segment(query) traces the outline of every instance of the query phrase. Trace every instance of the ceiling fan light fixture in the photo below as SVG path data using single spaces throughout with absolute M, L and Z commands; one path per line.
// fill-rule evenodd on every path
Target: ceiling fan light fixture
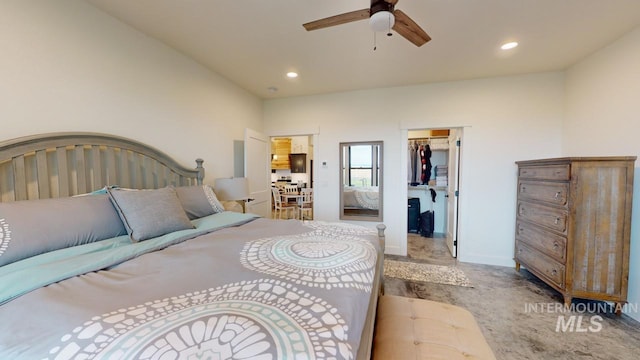
M 379 11 L 370 16 L 369 22 L 371 29 L 377 32 L 385 31 L 389 31 L 393 27 L 395 23 L 395 16 L 391 12 L 387 11 Z
M 388 36 L 392 36 L 392 29 L 398 34 L 418 47 L 423 45 L 432 39 L 417 23 L 401 10 L 394 8 L 399 0 L 370 0 L 371 4 L 369 8 L 344 13 L 320 19 L 303 24 L 303 27 L 308 31 L 316 30 L 362 20 L 369 19 L 369 26 L 374 32 L 374 50 L 375 48 L 375 42 L 376 32 L 385 32 Z
M 503 44 L 501 47 L 502 50 L 509 50 L 514 48 L 518 46 L 519 45 L 518 42 L 512 41 L 514 42 L 508 42 Z

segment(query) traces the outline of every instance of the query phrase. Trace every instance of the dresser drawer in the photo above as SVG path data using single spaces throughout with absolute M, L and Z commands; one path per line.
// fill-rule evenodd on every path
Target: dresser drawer
M 549 206 L 531 203 L 523 201 L 519 201 L 518 204 L 517 214 L 520 219 L 524 219 L 536 224 L 549 228 L 549 229 L 557 231 L 566 235 L 568 214 L 568 210 L 561 208 L 556 208 Z
M 526 223 L 521 221 L 517 221 L 516 228 L 516 240 L 520 241 L 550 256 L 564 265 L 566 262 L 566 238 L 546 230 L 540 227 Z
M 523 166 L 519 168 L 519 178 L 524 179 L 551 180 L 566 181 L 570 179 L 570 164 L 561 164 L 559 165 L 531 166 Z
M 549 257 L 541 253 L 536 250 L 525 245 L 521 241 L 516 241 L 516 261 L 522 264 L 534 273 L 538 274 L 545 277 L 559 288 L 564 288 L 565 284 L 565 266 L 555 261 Z
M 566 206 L 568 197 L 569 187 L 569 183 L 560 183 L 537 181 L 529 181 L 524 180 L 519 181 L 518 190 L 518 197 L 521 199 L 527 199 L 540 201 L 561 206 Z

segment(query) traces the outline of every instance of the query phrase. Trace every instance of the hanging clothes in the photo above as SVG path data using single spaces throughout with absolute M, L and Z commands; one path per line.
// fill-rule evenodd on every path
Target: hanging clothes
M 416 185 L 416 181 L 417 169 L 416 164 L 418 156 L 418 147 L 417 142 L 412 143 L 414 144 L 409 144 L 408 155 L 408 184 L 414 186 Z
M 421 170 L 420 181 L 423 185 L 428 180 L 425 180 L 426 174 L 426 164 L 427 160 L 426 158 L 425 149 L 423 145 L 421 145 L 419 149 L 420 156 L 421 162 Z
M 408 166 L 407 177 L 407 181 L 410 186 L 415 186 L 420 184 L 421 167 L 420 148 L 420 144 L 416 141 L 408 143 L 408 158 L 407 162 Z
M 432 188 L 428 189 L 430 190 L 431 197 L 433 204 L 434 202 L 435 204 L 437 195 L 436 191 Z
M 415 186 L 420 184 L 421 166 L 421 159 L 419 150 L 420 146 L 420 145 L 416 140 L 415 145 L 416 153 L 413 161 L 414 165 L 414 171 L 412 185 Z
M 420 179 L 422 185 L 427 185 L 429 180 L 431 176 L 432 165 L 430 159 L 432 154 L 429 144 L 420 146 L 421 170 L 421 174 Z
M 430 159 L 432 155 L 432 152 L 428 143 L 425 147 L 425 155 L 427 159 L 426 164 L 426 181 L 423 181 L 423 184 L 428 184 L 428 182 L 431 178 L 432 170 L 432 164 Z
M 429 143 L 429 139 L 420 139 L 408 144 L 408 174 L 407 172 L 408 183 L 410 186 L 427 185 L 431 177 L 432 171 L 431 157 L 432 153 Z
M 410 144 L 408 148 L 407 163 L 407 182 L 409 185 L 412 181 L 411 179 L 412 177 L 412 165 L 411 150 L 411 146 Z

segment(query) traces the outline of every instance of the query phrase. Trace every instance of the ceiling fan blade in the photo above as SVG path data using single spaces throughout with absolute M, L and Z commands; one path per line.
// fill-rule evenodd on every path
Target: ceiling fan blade
M 325 18 L 303 24 L 304 28 L 309 31 L 320 29 L 347 23 L 360 20 L 367 19 L 370 17 L 370 11 L 369 8 L 355 11 L 341 14 Z
M 400 10 L 395 10 L 394 13 L 395 19 L 395 23 L 393 29 L 402 36 L 414 44 L 419 47 L 423 45 L 427 42 L 431 40 L 430 36 L 418 25 L 410 18 L 405 13 Z

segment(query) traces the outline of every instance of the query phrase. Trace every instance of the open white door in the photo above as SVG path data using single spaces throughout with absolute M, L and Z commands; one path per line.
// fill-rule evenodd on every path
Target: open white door
M 448 218 L 446 243 L 453 257 L 457 257 L 458 233 L 458 220 L 459 178 L 460 156 L 460 148 L 461 142 L 458 133 L 459 130 L 452 130 L 449 139 L 448 184 L 447 193 L 447 200 Z
M 249 183 L 250 197 L 252 200 L 246 203 L 246 212 L 252 213 L 267 218 L 271 218 L 270 162 L 270 139 L 265 135 L 250 129 L 245 129 L 244 148 L 244 173 Z

